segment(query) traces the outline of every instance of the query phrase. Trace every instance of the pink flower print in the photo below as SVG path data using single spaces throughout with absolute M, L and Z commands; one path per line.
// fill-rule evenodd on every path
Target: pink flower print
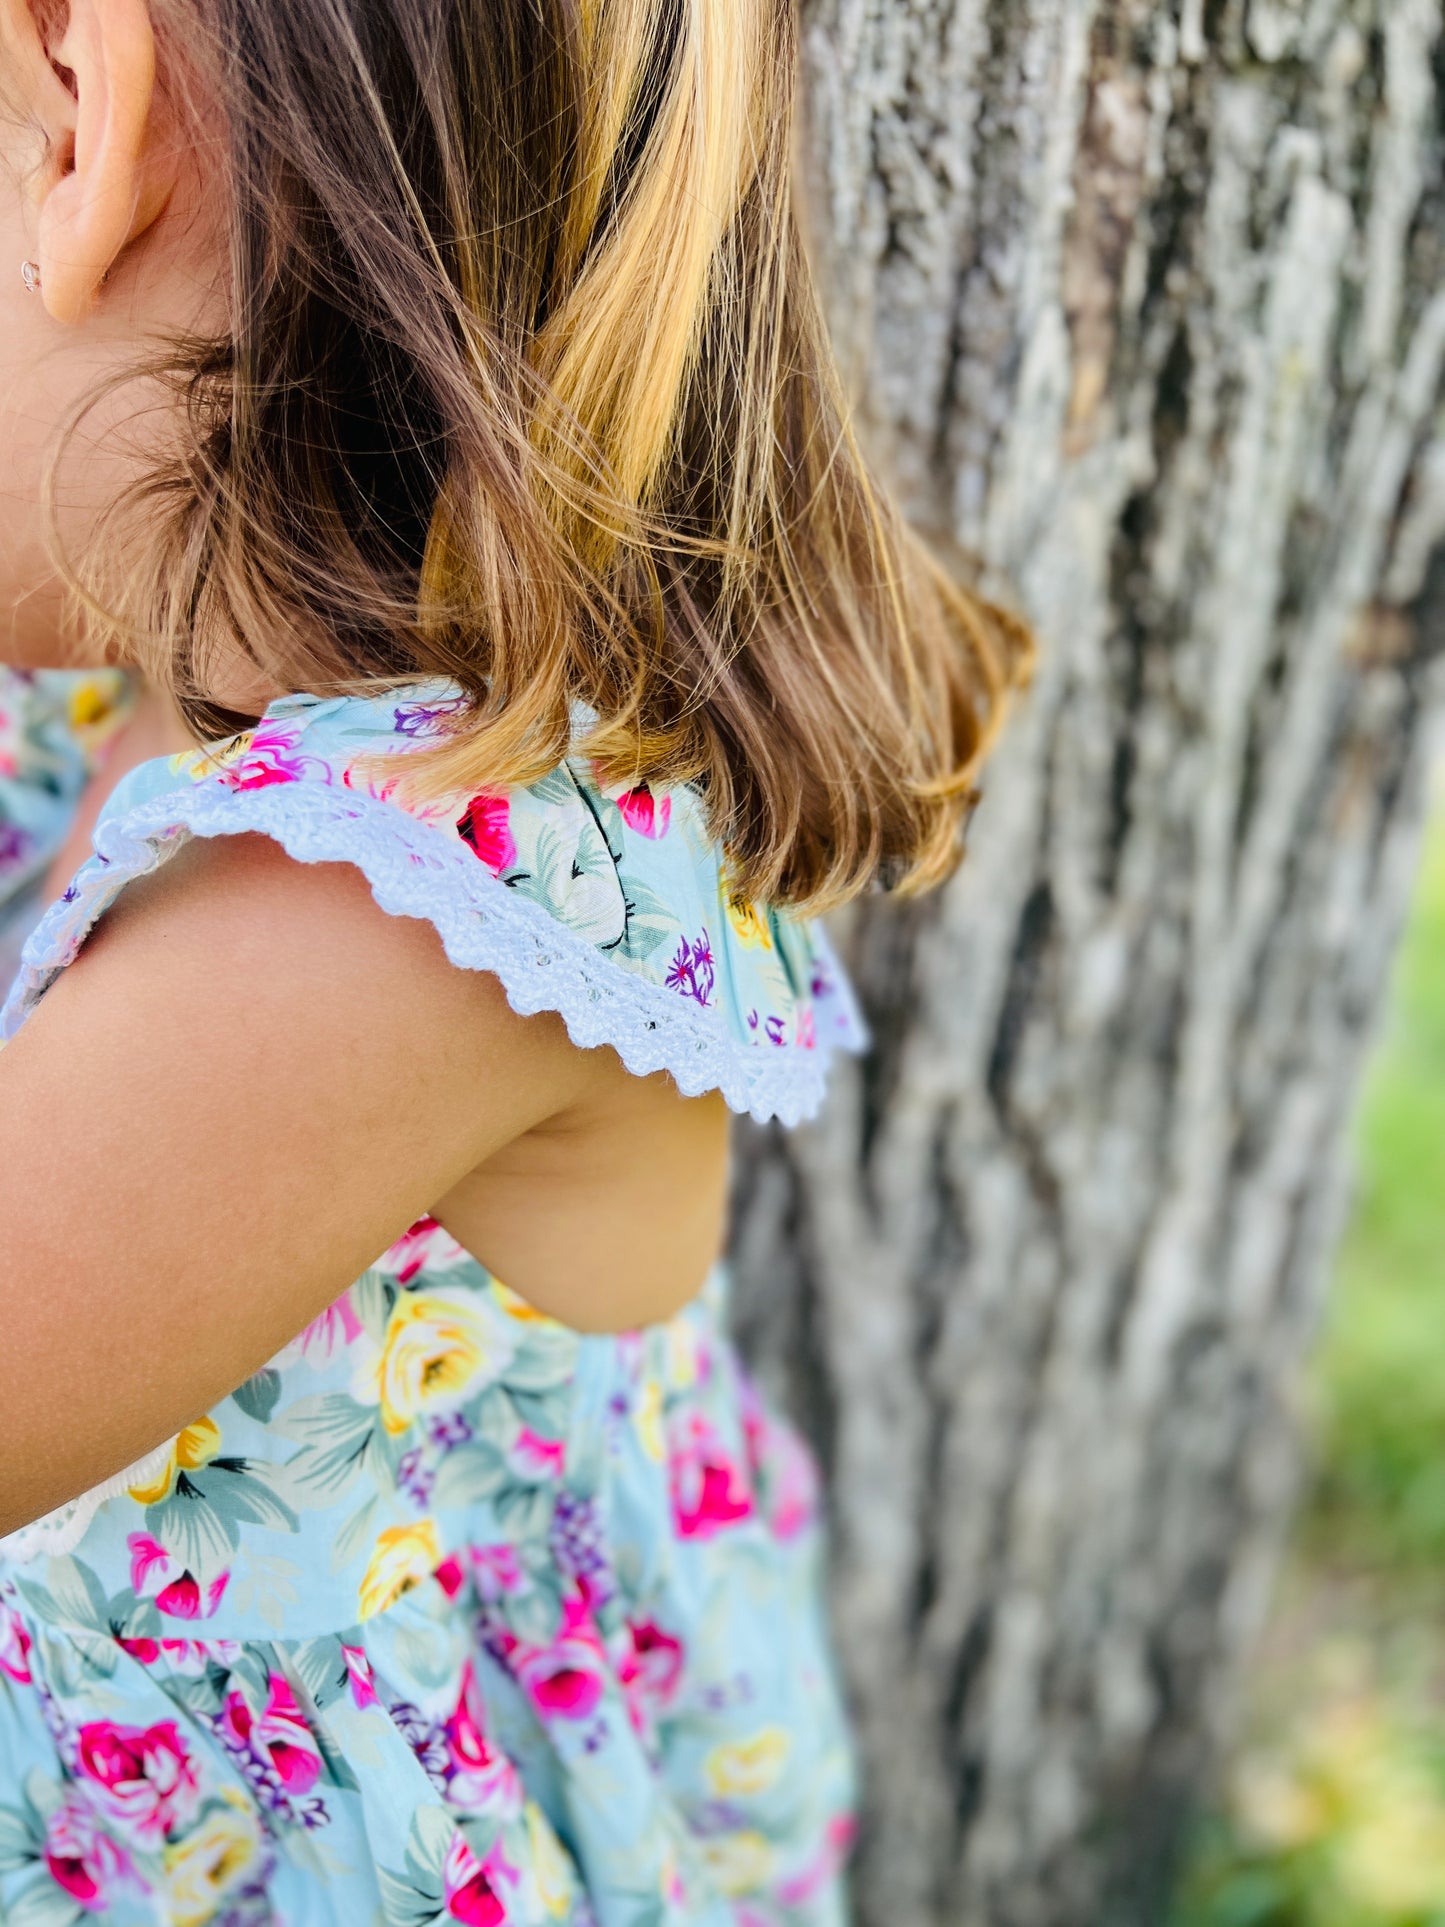
M 493 1847 L 484 1861 L 480 1861 L 459 1832 L 451 1842 L 443 1868 L 444 1900 L 448 1918 L 464 1923 L 466 1927 L 502 1927 L 508 1918 L 507 1908 L 498 1890 L 500 1884 L 514 1884 L 519 1876 L 505 1859 L 499 1844 Z
M 319 1776 L 322 1765 L 318 1749 L 289 1682 L 280 1673 L 269 1674 L 268 1697 L 263 1713 L 256 1717 L 239 1691 L 233 1689 L 227 1696 L 221 1716 L 222 1723 L 235 1744 L 272 1765 L 287 1795 L 298 1796 L 308 1792 Z
M 212 1616 L 218 1607 L 230 1578 L 229 1571 L 223 1572 L 209 1584 L 203 1599 L 198 1583 L 189 1570 L 183 1570 L 179 1577 L 163 1586 L 156 1595 L 155 1602 L 159 1610 L 166 1615 L 190 1620 Z
M 578 1720 L 589 1717 L 601 1700 L 607 1659 L 590 1611 L 582 1597 L 574 1592 L 565 1599 L 562 1624 L 554 1638 L 545 1647 L 522 1641 L 506 1631 L 500 1642 L 509 1665 L 544 1720 L 558 1718 Z
M 126 1541 L 131 1554 L 130 1576 L 132 1588 L 138 1594 L 144 1594 L 149 1576 L 157 1566 L 163 1571 L 172 1563 L 170 1554 L 154 1537 L 143 1533 L 132 1533 Z
M 136 1638 L 118 1637 L 117 1642 L 123 1650 L 140 1664 L 147 1666 L 154 1664 L 160 1656 L 161 1645 L 158 1640 L 148 1637 Z
M 378 1268 L 394 1276 L 399 1284 L 407 1285 L 424 1270 L 452 1269 L 469 1262 L 468 1253 L 432 1218 L 428 1216 L 421 1219 L 390 1247 L 379 1262 Z
M 518 1593 L 524 1589 L 526 1579 L 515 1547 L 504 1542 L 490 1545 L 473 1546 L 470 1550 L 470 1558 L 480 1594 L 484 1600 L 494 1601 L 505 1595 Z
M 481 792 L 472 799 L 456 825 L 457 831 L 478 858 L 496 875 L 517 864 L 517 848 L 509 825 L 510 799 L 506 793 Z
M 146 1533 L 133 1533 L 126 1539 L 131 1555 L 131 1586 L 140 1597 L 153 1597 L 159 1610 L 170 1616 L 186 1619 L 209 1617 L 217 1610 L 230 1578 L 230 1570 L 224 1571 L 211 1581 L 203 1595 L 196 1579 L 188 1569 L 177 1570 L 177 1562 L 159 1541 Z M 158 1581 L 163 1582 L 152 1592 Z
M 220 781 L 232 791 L 242 792 L 297 781 L 317 771 L 326 774 L 326 765 L 317 759 L 296 753 L 300 738 L 297 730 L 263 722 L 252 734 L 239 755 L 221 767 L 217 773 Z
M 523 1810 L 524 1796 L 519 1776 L 508 1755 L 493 1748 L 485 1734 L 485 1710 L 471 1660 L 464 1667 L 458 1702 L 444 1729 L 448 1751 L 447 1798 L 451 1804 L 469 1812 L 491 1812 L 504 1821 L 515 1818 Z
M 129 1878 L 133 1871 L 128 1858 L 118 1844 L 101 1831 L 93 1814 L 79 1800 L 66 1800 L 47 1816 L 43 1857 L 52 1880 L 83 1910 L 100 1915 L 110 1911 L 118 1886 Z
M 212 1664 L 228 1670 L 233 1668 L 242 1650 L 240 1643 L 229 1639 L 194 1640 L 184 1639 L 161 1639 L 160 1644 L 162 1654 L 176 1672 L 193 1677 L 202 1677 Z
M 337 1352 L 348 1347 L 364 1334 L 364 1326 L 354 1310 L 349 1289 L 314 1319 L 294 1343 L 302 1356 L 328 1362 Z
M 274 1672 L 270 1674 L 267 1706 L 254 1728 L 254 1738 L 265 1749 L 288 1794 L 299 1795 L 308 1792 L 320 1774 L 322 1763 L 317 1745 L 289 1682 L 284 1676 Z
M 77 1766 L 80 1776 L 92 1787 L 104 1811 L 141 1844 L 157 1842 L 193 1815 L 199 1803 L 199 1781 L 196 1765 L 173 1720 L 143 1729 L 94 1720 L 81 1726 L 77 1738 Z
M 546 1479 L 560 1477 L 565 1468 L 565 1441 L 543 1439 L 531 1428 L 523 1426 L 508 1454 L 509 1463 L 521 1477 L 531 1479 Z
M 369 1660 L 362 1648 L 343 1643 L 342 1650 L 346 1665 L 354 1704 L 360 1711 L 379 1704 Z
M 796 1015 L 796 1042 L 799 1047 L 806 1049 L 816 1048 L 816 1034 L 813 1008 L 808 1002 L 799 1006 Z
M 840 1814 L 829 1822 L 823 1841 L 813 1859 L 802 1871 L 780 1885 L 777 1891 L 777 1900 L 785 1909 L 802 1907 L 839 1873 L 847 1860 L 857 1833 L 857 1822 L 851 1814 Z
M 821 1497 L 819 1474 L 812 1452 L 794 1426 L 767 1410 L 750 1376 L 739 1373 L 740 1407 L 750 1473 L 759 1493 L 760 1505 L 772 1533 L 782 1541 L 792 1540 L 807 1530 L 819 1514 Z
M 744 1470 L 730 1457 L 717 1433 L 701 1415 L 693 1412 L 680 1426 L 675 1426 L 669 1439 L 669 1477 L 674 1523 L 683 1538 L 708 1538 L 726 1527 L 751 1516 L 754 1509 L 752 1494 Z
M 715 963 L 707 932 L 704 926 L 695 940 L 681 939 L 665 981 L 667 986 L 707 1007 L 711 1002 L 715 987 Z
M 434 1569 L 434 1576 L 449 1600 L 454 1600 L 462 1590 L 466 1576 L 466 1565 L 462 1554 L 452 1553 Z
M 670 822 L 672 799 L 665 794 L 659 801 L 646 782 L 618 796 L 616 800 L 627 826 L 642 836 L 652 839 L 660 839 L 666 834 Z
M 629 1646 L 618 1666 L 618 1674 L 634 1729 L 641 1732 L 671 1704 L 682 1678 L 684 1651 L 682 1643 L 650 1621 L 628 1623 L 625 1630 Z
M 31 1639 L 27 1629 L 17 1612 L 0 1599 L 0 1673 L 21 1686 L 32 1682 L 30 1663 Z

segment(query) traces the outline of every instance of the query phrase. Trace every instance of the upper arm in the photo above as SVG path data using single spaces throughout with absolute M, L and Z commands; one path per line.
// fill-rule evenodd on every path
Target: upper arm
M 201 1414 L 264 1364 L 476 1164 L 570 1102 L 587 1073 L 556 1016 L 517 1017 L 494 977 L 452 967 L 430 925 L 382 913 L 360 874 L 346 865 L 299 866 L 260 835 L 192 842 L 156 875 L 133 884 L 0 1057 L 0 1408 L 5 1414 L 0 1534 L 121 1469 Z

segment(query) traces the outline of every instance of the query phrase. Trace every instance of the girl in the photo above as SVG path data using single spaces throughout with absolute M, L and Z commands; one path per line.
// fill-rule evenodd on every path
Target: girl
M 0 1024 L 0 1410 L 0 1918 L 13 1923 L 728 1923 L 837 1922 L 853 1770 L 822 1617 L 814 1472 L 799 1439 L 757 1399 L 724 1333 L 728 1115 L 796 1122 L 817 1109 L 830 1053 L 865 1036 L 816 914 L 879 881 L 918 891 L 952 869 L 979 759 L 1027 651 L 1019 623 L 942 579 L 871 489 L 844 426 L 788 199 L 796 20 L 788 0 L 0 0 L 7 501 L 0 578 L 11 660 L 35 668 L 78 646 L 134 664 L 181 709 L 199 746 L 141 761 L 104 804 L 89 858 L 31 936 Z

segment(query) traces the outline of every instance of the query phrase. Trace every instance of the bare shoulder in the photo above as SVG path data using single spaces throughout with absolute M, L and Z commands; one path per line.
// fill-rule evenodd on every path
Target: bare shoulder
M 6 1411 L 8 1449 L 0 1482 L 0 1532 L 9 1529 L 125 1466 L 225 1396 L 284 1345 L 474 1167 L 578 1101 L 598 1072 L 554 1016 L 518 1017 L 493 977 L 453 967 L 431 925 L 383 913 L 360 874 L 347 864 L 300 866 L 260 835 L 191 843 L 153 875 L 133 883 L 0 1056 L 0 1246 L 7 1345 L 0 1349 L 0 1408 Z M 57 1430 L 55 1414 L 84 1402 L 87 1426 Z
M 349 863 L 299 864 L 264 834 L 195 839 L 158 871 L 131 884 L 35 1015 L 37 1024 L 50 1005 L 85 1004 L 87 1020 L 103 1028 L 146 1026 L 158 1064 L 194 1040 L 229 1056 L 239 1043 L 256 1063 L 283 1056 L 304 1081 L 376 1082 L 390 1072 L 407 1085 L 427 1071 L 488 1088 L 493 1134 L 503 1140 L 565 1107 L 589 1083 L 590 1067 L 554 1013 L 519 1016 L 495 976 L 451 964 L 431 923 L 381 911 L 362 872 Z M 507 1102 L 520 1074 L 525 1076 L 525 1102 Z

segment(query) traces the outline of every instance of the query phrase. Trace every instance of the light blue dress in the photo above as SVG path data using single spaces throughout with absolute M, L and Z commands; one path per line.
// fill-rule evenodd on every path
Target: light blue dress
M 816 1470 L 799 1436 L 757 1396 L 727 1334 L 727 1261 L 679 1316 L 627 1334 L 584 1336 L 537 1312 L 424 1219 L 254 1379 L 135 1467 L 0 1543 L 0 1919 L 9 1927 L 157 1927 L 424 1927 L 428 1922 L 615 1927 L 835 1927 L 845 1918 L 842 1873 L 854 1827 L 855 1768 L 825 1623 Z M 579 1045 L 611 1044 L 638 1075 L 667 1068 L 685 1093 L 720 1090 L 733 1110 L 793 1124 L 818 1108 L 832 1051 L 862 1049 L 865 1029 L 821 927 L 750 902 L 735 888 L 693 789 L 605 788 L 580 753 L 531 788 L 418 802 L 394 773 L 456 706 L 455 691 L 434 683 L 371 698 L 282 700 L 243 738 L 133 771 L 102 812 L 92 857 L 30 937 L 0 1028 L 11 1037 L 129 880 L 154 869 L 191 837 L 260 830 L 299 860 L 355 863 L 386 912 L 431 920 L 456 966 L 495 973 L 518 1011 L 556 1010 Z

